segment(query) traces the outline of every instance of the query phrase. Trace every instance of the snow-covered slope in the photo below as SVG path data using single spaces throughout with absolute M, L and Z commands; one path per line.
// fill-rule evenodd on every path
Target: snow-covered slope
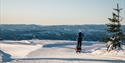
M 117 55 L 114 54 L 113 56 L 111 55 L 109 55 L 108 56 L 107 52 L 106 52 L 102 50 L 105 50 L 106 48 L 104 43 L 89 41 L 83 41 L 82 52 L 81 54 L 77 54 L 75 51 L 76 43 L 76 41 L 57 40 L 38 40 L 35 42 L 35 40 L 25 41 L 26 40 L 21 41 L 4 41 L 0 42 L 0 49 L 5 52 L 11 55 L 14 60 L 10 62 L 13 63 L 120 63 L 118 62 L 123 63 L 125 62 L 124 52 L 123 54 L 124 51 L 120 51 L 120 53 L 118 52 L 113 52 L 109 54 L 115 53 L 117 53 Z M 103 51 L 103 53 L 101 53 L 102 51 Z M 33 41 L 34 43 L 32 43 Z M 105 55 L 103 54 L 107 54 Z M 118 55 L 119 54 L 121 55 Z
M 42 47 L 41 45 L 33 45 L 29 43 L 31 42 L 25 41 L 2 41 L 4 42 L 0 43 L 0 49 L 5 52 L 6 52 L 12 56 L 12 58 L 19 57 L 17 58 L 22 57 L 20 58 L 24 57 L 32 51 L 33 51 Z

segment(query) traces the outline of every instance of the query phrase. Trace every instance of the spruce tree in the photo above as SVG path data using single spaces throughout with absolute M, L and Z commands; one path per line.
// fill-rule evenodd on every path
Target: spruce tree
M 112 10 L 116 11 L 112 13 L 113 18 L 112 16 L 112 18 L 108 18 L 110 22 L 110 23 L 107 24 L 107 31 L 108 31 L 110 35 L 108 41 L 109 42 L 111 43 L 109 44 L 108 45 L 107 50 L 112 50 L 121 48 L 121 41 L 122 39 L 121 40 L 122 36 L 121 24 L 119 23 L 123 20 L 120 20 L 120 11 L 123 9 L 119 8 L 119 4 L 117 4 L 117 8 Z

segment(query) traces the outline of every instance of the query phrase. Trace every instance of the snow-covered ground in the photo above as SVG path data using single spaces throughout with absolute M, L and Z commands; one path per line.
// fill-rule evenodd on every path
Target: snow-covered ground
M 36 46 L 32 45 L 21 45 L 17 44 L 19 45 L 15 44 L 11 45 L 13 44 L 0 44 L 0 49 L 5 52 L 7 52 L 7 53 L 12 55 L 12 58 L 16 58 L 17 56 L 17 58 L 21 57 L 21 58 L 26 56 L 26 55 L 32 51 L 36 50 L 37 49 L 41 48 L 41 46 L 39 45 L 34 45 Z
M 14 41 L 9 41 L 3 40 L 5 41 L 0 41 L 0 50 L 2 50 L 2 51 L 7 53 L 11 55 L 12 59 L 15 59 L 9 62 L 12 63 L 125 63 L 125 51 L 116 51 L 118 52 L 114 51 L 108 52 L 106 50 L 105 44 L 100 42 L 87 41 L 83 41 L 82 52 L 83 53 L 78 54 L 75 52 L 76 42 L 76 41 L 57 40 L 30 40 Z

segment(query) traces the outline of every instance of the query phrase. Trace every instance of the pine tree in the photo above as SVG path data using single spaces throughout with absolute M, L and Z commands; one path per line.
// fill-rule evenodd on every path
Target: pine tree
M 115 49 L 121 48 L 121 42 L 120 42 L 122 40 L 121 38 L 122 38 L 122 30 L 121 30 L 121 24 L 120 23 L 122 20 L 120 20 L 120 12 L 123 9 L 119 8 L 119 4 L 117 4 L 117 8 L 116 9 L 113 9 L 114 11 L 117 11 L 112 13 L 113 16 L 112 18 L 108 18 L 110 22 L 109 24 L 107 24 L 107 30 L 109 32 L 110 36 L 107 43 L 109 43 L 107 47 L 107 50 L 114 50 Z M 109 42 L 110 42 L 110 43 Z

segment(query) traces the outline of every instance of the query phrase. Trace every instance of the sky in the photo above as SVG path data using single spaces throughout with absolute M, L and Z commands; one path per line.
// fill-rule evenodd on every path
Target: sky
M 121 8 L 123 8 L 123 9 L 121 13 L 121 17 L 122 16 L 124 20 L 123 20 L 122 24 L 125 24 L 125 0 L 0 0 L 0 23 L 3 24 L 30 24 L 47 25 L 74 25 L 91 24 L 105 24 L 109 21 L 108 20 L 107 18 L 112 17 L 112 12 L 114 11 L 111 9 L 116 7 L 116 3 L 119 3 Z

